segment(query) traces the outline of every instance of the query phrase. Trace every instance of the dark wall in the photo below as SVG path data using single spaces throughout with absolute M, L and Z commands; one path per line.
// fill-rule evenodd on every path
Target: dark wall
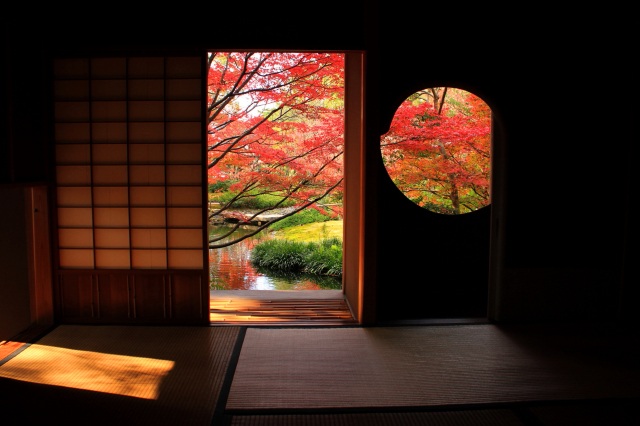
M 502 247 L 492 246 L 490 256 L 501 256 L 489 296 L 495 309 L 489 314 L 500 320 L 575 320 L 613 318 L 618 316 L 622 259 L 626 212 L 630 209 L 628 192 L 637 193 L 637 186 L 629 187 L 632 176 L 627 160 L 632 141 L 638 141 L 629 123 L 637 122 L 636 87 L 629 52 L 633 50 L 633 38 L 621 9 L 576 12 L 576 16 L 562 16 L 541 11 L 527 10 L 529 19 L 507 15 L 500 21 L 482 13 L 469 20 L 465 10 L 447 14 L 413 11 L 414 20 L 405 11 L 389 4 L 389 10 L 380 13 L 380 46 L 395 62 L 392 68 L 380 62 L 380 133 L 386 131 L 393 109 L 411 92 L 430 85 L 448 84 L 468 89 L 483 97 L 491 106 L 505 134 L 500 146 L 505 160 L 493 165 L 501 170 L 503 192 L 495 191 L 501 208 L 492 212 L 491 234 L 480 234 L 475 242 L 482 245 L 483 235 L 500 235 Z M 443 307 L 434 299 L 452 288 L 446 281 L 473 279 L 470 269 L 480 268 L 485 254 L 477 247 L 471 249 L 456 239 L 475 230 L 462 220 L 451 228 L 442 223 L 448 220 L 416 210 L 395 193 L 381 169 L 379 202 L 379 310 L 392 318 L 405 315 L 428 316 L 440 307 L 447 316 L 464 310 L 462 304 Z M 458 256 L 460 263 L 447 263 L 447 257 L 433 247 L 420 247 L 434 240 L 453 257 Z M 598 31 L 598 22 L 616 22 L 611 32 Z M 469 248 L 479 256 L 468 259 L 464 255 Z M 627 274 L 627 289 L 638 287 Z M 416 308 L 410 313 L 403 309 L 408 304 Z M 440 287 L 428 284 L 435 280 L 444 284 Z
M 0 185 L 0 197 L 2 204 L 0 211 L 0 270 L 2 271 L 0 281 L 0 340 L 5 340 L 17 334 L 27 328 L 31 323 L 29 292 L 27 248 L 27 230 L 25 224 L 26 215 L 24 214 L 25 202 L 25 192 L 21 187 Z
M 50 174 L 50 158 L 52 154 L 51 146 L 47 142 L 50 136 L 46 126 L 48 114 L 47 105 L 42 101 L 47 91 L 46 81 L 47 65 L 43 53 L 37 46 L 31 45 L 23 30 L 14 33 L 5 27 L 3 43 L 3 77 L 2 97 L 4 110 L 2 126 L 2 137 L 0 143 L 0 176 L 1 182 L 21 183 L 47 180 Z

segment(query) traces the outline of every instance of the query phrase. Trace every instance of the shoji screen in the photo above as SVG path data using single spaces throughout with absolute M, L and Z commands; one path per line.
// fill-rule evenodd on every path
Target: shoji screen
M 200 57 L 114 57 L 106 58 L 58 59 L 54 61 L 54 115 L 56 158 L 56 189 L 59 268 L 107 270 L 202 269 L 205 261 L 203 199 L 202 65 Z

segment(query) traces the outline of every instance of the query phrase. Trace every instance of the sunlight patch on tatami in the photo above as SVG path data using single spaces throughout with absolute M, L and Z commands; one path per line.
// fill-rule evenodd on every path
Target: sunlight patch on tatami
M 70 349 L 36 344 L 32 344 L 16 357 L 8 361 L 0 367 L 0 377 L 40 384 L 65 387 L 147 399 L 157 399 L 162 381 L 174 366 L 174 361 Z

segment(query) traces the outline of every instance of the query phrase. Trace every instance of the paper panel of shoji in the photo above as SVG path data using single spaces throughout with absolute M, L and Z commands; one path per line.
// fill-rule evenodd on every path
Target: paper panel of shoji
M 165 250 L 141 249 L 134 249 L 131 251 L 132 257 L 132 269 L 167 269 L 167 254 Z
M 133 57 L 129 58 L 128 69 L 128 77 L 133 79 L 140 78 L 164 78 L 165 58 L 161 57 Z
M 92 199 L 91 188 L 87 186 L 83 186 L 79 187 L 57 187 L 56 193 L 58 206 L 73 207 L 90 207 L 92 203 Z
M 58 232 L 59 246 L 66 248 L 93 248 L 93 234 L 92 229 L 82 229 L 64 228 L 60 228 Z
M 95 229 L 95 248 L 114 248 L 118 249 L 129 248 L 130 244 L 130 237 L 128 229 Z
M 133 122 L 128 124 L 128 134 L 130 143 L 164 143 L 164 123 L 155 123 Z
M 56 161 L 58 165 L 67 164 L 87 164 L 90 160 L 90 148 L 89 144 L 56 144 Z
M 130 121 L 160 121 L 164 120 L 164 101 L 130 101 L 128 104 L 128 117 Z
M 107 58 L 91 58 L 91 74 L 93 79 L 121 79 L 126 77 L 127 63 L 126 58 L 122 57 L 111 57 Z
M 89 102 L 55 102 L 54 117 L 57 122 L 87 122 L 90 118 L 90 106 Z
M 102 100 L 123 100 L 127 98 L 127 89 L 126 80 L 122 79 L 118 79 L 116 80 L 93 80 L 91 83 L 91 94 L 93 99 Z
M 129 168 L 130 185 L 163 185 L 165 182 L 165 166 L 161 165 L 131 165 Z
M 203 242 L 203 231 L 200 229 L 168 229 L 168 246 L 171 248 L 202 248 Z
M 93 181 L 94 185 L 126 185 L 128 182 L 127 170 L 128 172 L 127 165 L 95 165 L 92 167 L 93 175 Z
M 131 100 L 164 100 L 164 85 L 165 83 L 163 79 L 133 79 L 128 81 L 128 98 Z
M 113 187 L 103 186 L 105 187 L 97 187 L 93 188 L 93 198 L 94 206 L 99 207 L 124 207 L 128 205 L 128 187 L 117 186 Z
M 200 165 L 167 165 L 167 185 L 197 185 L 201 183 L 202 179 Z
M 167 234 L 165 229 L 131 229 L 131 242 L 132 248 L 138 249 L 147 248 L 166 248 L 167 244 Z
M 75 268 L 90 269 L 94 268 L 94 253 L 92 249 L 59 249 L 59 259 L 60 267 L 65 268 Z
M 178 100 L 191 100 L 200 98 L 202 89 L 201 83 L 201 79 L 168 79 L 166 82 L 166 95 L 167 99 Z
M 101 122 L 122 122 L 127 120 L 127 103 L 124 101 L 93 101 L 91 105 L 92 109 L 91 114 L 92 121 Z
M 91 170 L 90 166 L 82 166 L 60 165 L 56 167 L 56 180 L 58 185 L 72 185 L 76 186 L 83 185 L 91 185 Z
M 187 57 L 103 57 L 87 59 L 60 59 L 54 61 L 54 116 L 56 156 L 58 236 L 60 266 L 64 268 L 168 268 L 168 258 L 176 268 L 201 268 L 203 264 L 202 235 L 207 231 L 203 227 L 203 138 L 204 88 L 202 84 L 203 57 Z M 169 255 L 166 248 L 168 238 L 172 249 L 180 248 Z
M 129 160 L 130 164 L 160 164 L 164 163 L 165 153 L 165 148 L 163 144 L 140 143 L 129 145 Z
M 128 249 L 124 250 L 114 249 L 95 249 L 95 262 L 96 268 L 113 269 L 130 269 L 130 252 Z
M 91 127 L 92 133 L 91 137 L 94 143 L 127 143 L 127 127 L 126 123 L 109 123 L 92 123 Z
M 202 209 L 198 207 L 194 208 L 188 207 L 172 207 L 167 209 L 167 219 L 169 228 L 180 227 L 200 227 L 202 224 Z
M 103 207 L 97 207 L 93 209 L 94 213 L 94 224 L 96 228 L 127 228 L 129 225 L 129 212 L 128 208 L 118 207 L 119 208 Z
M 54 98 L 58 100 L 89 100 L 89 80 L 59 80 L 54 83 Z
M 55 140 L 57 144 L 66 143 L 88 143 L 91 141 L 90 130 L 90 125 L 87 123 L 55 123 Z
M 63 227 L 72 227 L 76 228 L 89 227 L 93 226 L 92 213 L 92 208 L 74 208 L 60 207 L 57 209 L 58 215 L 58 226 Z
M 127 164 L 127 146 L 124 144 L 112 144 L 94 144 L 92 147 L 93 164 Z
M 201 118 L 202 114 L 202 104 L 199 100 L 193 101 L 168 100 L 166 103 L 166 119 L 169 121 L 194 121 L 198 122 Z
M 166 151 L 167 149 L 167 164 L 190 164 L 199 165 L 202 157 L 202 146 L 199 144 L 167 144 Z M 193 172 L 199 174 L 201 168 L 197 167 L 197 172 Z
M 165 187 L 153 187 L 149 186 L 137 187 L 132 186 L 130 189 L 130 206 L 148 206 L 150 207 L 165 206 Z
M 166 68 L 167 78 L 200 78 L 202 70 L 202 62 L 201 58 L 195 57 L 168 57 L 166 60 Z
M 202 186 L 185 186 L 183 187 L 167 187 L 167 206 L 198 206 L 202 205 Z
M 201 249 L 197 250 L 189 250 L 176 249 L 168 251 L 168 264 L 169 268 L 182 269 L 197 269 L 203 267 L 203 252 Z
M 166 122 L 166 139 L 168 143 L 202 143 L 201 126 L 199 122 Z
M 131 207 L 131 226 L 134 227 L 144 228 L 157 227 L 166 227 L 166 215 L 165 208 L 161 207 Z

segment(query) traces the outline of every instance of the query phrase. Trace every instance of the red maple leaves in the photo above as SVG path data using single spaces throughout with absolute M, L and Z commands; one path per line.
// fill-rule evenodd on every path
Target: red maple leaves
M 342 193 L 342 159 L 344 136 L 344 54 L 332 53 L 245 52 L 212 52 L 209 56 L 208 95 L 208 154 L 209 182 L 227 182 L 229 190 L 238 195 L 234 200 L 268 194 L 302 209 L 313 205 L 331 194 Z M 231 202 L 209 213 L 215 215 L 233 207 Z M 341 215 L 341 206 L 334 206 L 336 214 Z
M 491 111 L 487 104 L 471 93 L 453 88 L 433 88 L 417 92 L 409 97 L 397 110 L 388 132 L 380 138 L 384 164 L 390 177 L 405 196 L 420 206 L 436 212 L 448 214 L 460 214 L 476 210 L 490 204 L 491 128 Z

